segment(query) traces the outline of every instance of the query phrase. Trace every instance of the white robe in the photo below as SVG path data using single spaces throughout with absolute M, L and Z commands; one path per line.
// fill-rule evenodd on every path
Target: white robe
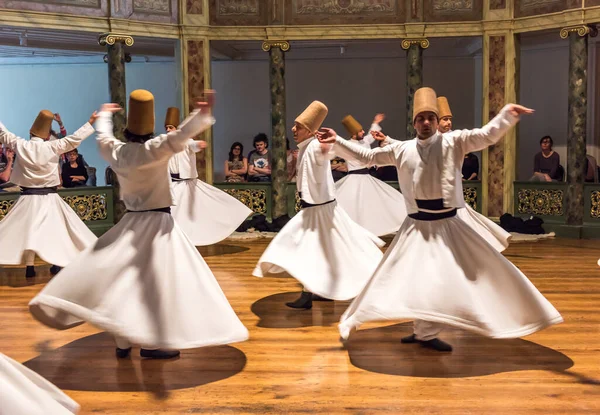
M 492 338 L 511 338 L 524 336 L 562 321 L 561 315 L 522 273 L 461 219 L 455 216 L 444 219 L 425 221 L 407 218 L 366 287 L 342 316 L 339 328 L 342 338 L 347 338 L 352 330 L 369 321 L 411 319 L 452 326 L 472 331 Z M 336 149 L 344 158 L 355 157 L 369 163 L 397 166 L 403 193 L 414 195 L 412 200 L 406 199 L 408 211 L 416 207 L 416 199 L 440 199 L 444 195 L 457 193 L 451 186 L 460 176 L 460 165 L 465 152 L 479 150 L 500 139 L 517 120 L 505 108 L 491 123 L 479 130 L 454 132 L 450 134 L 437 134 L 426 140 L 414 140 L 393 143 L 386 147 L 369 151 L 353 146 L 342 139 L 337 140 Z M 459 177 L 441 177 L 452 172 Z M 450 203 L 459 203 L 453 198 Z
M 118 176 L 121 187 L 121 196 L 128 210 L 137 212 L 129 212 L 93 246 L 85 251 L 72 263 L 55 276 L 29 304 L 32 315 L 50 328 L 67 329 L 86 321 L 109 332 L 121 340 L 147 348 L 181 349 L 238 342 L 248 339 L 248 332 L 232 309 L 214 276 L 199 253 L 169 214 L 148 210 L 168 207 L 172 204 L 168 163 L 173 154 L 184 149 L 186 141 L 212 125 L 215 119 L 194 111 L 175 132 L 159 136 L 142 144 L 121 142 L 112 136 L 111 113 L 100 113 L 97 125 L 98 135 L 97 140 L 100 153 Z
M 302 283 L 307 290 L 320 296 L 336 300 L 348 300 L 358 295 L 374 271 L 383 255 L 379 248 L 384 242 L 351 220 L 344 210 L 335 201 L 324 205 L 304 208 L 287 223 L 269 245 L 259 260 L 253 275 L 259 277 L 269 274 L 286 272 Z M 321 204 L 335 199 L 335 187 L 331 173 L 330 162 L 331 153 L 325 153 L 317 139 L 313 138 L 299 144 L 297 188 L 302 195 L 302 199 L 312 204 Z
M 94 243 L 97 238 L 81 220 L 69 205 L 56 193 L 45 195 L 31 195 L 21 196 L 10 211 L 0 223 L 0 264 L 20 264 L 24 255 L 36 254 L 46 262 L 59 266 L 66 266 L 83 250 Z M 10 181 L 22 187 L 34 188 L 54 187 L 60 185 L 59 172 L 59 159 L 62 154 L 78 147 L 82 141 L 95 131 L 88 122 L 73 134 L 60 140 L 45 141 L 37 137 L 26 140 L 18 137 L 11 133 L 0 122 L 0 144 L 5 144 L 16 152 L 15 164 Z
M 181 180 L 173 181 L 172 188 L 174 203 L 172 210 L 173 217 L 195 246 L 203 246 L 216 243 L 228 237 L 253 213 L 247 206 L 225 192 L 202 181 L 197 179 L 196 157 L 195 153 L 201 151 L 196 141 L 188 140 L 185 150 L 174 155 L 169 162 L 169 170 L 171 174 L 179 174 Z
M 67 415 L 76 414 L 79 410 L 79 405 L 54 385 L 35 372 L 1 353 L 0 354 L 0 415 Z
M 369 174 L 352 174 L 352 171 L 360 170 L 367 167 L 364 163 L 351 159 L 347 161 L 349 173 L 336 183 L 336 189 L 337 201 L 350 217 L 354 221 L 375 235 L 380 236 L 396 233 L 407 216 L 403 195 L 391 186 Z M 369 132 L 362 140 L 349 140 L 353 143 L 369 150 L 375 140 Z M 371 130 L 381 130 L 377 124 L 373 124 Z M 365 208 L 364 202 L 369 201 L 369 209 Z

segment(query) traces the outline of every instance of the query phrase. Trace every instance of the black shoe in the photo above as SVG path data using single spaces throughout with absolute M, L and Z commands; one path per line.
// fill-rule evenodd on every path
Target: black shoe
M 432 349 L 441 352 L 451 352 L 453 349 L 451 345 L 437 338 L 436 338 L 426 341 L 420 341 L 420 343 L 423 347 Z
M 32 278 L 36 276 L 35 266 L 27 266 L 26 269 L 26 278 Z
M 53 265 L 50 267 L 50 271 L 51 275 L 55 275 L 59 273 L 62 269 L 63 268 L 55 265 Z
M 415 334 L 411 334 L 411 335 L 401 338 L 401 343 L 408 344 L 417 343 L 418 341 Z
M 141 348 L 140 352 L 140 356 L 144 358 L 161 359 L 169 359 L 174 358 L 180 356 L 180 351 L 176 350 L 163 350 L 157 349 L 153 350 Z
M 316 294 L 312 294 L 312 301 L 317 301 L 328 302 L 335 301 L 333 300 L 328 298 L 322 297 Z
M 131 347 L 130 347 L 126 349 L 122 349 L 117 347 L 116 350 L 116 357 L 121 359 L 129 357 L 131 351 Z
M 303 291 L 298 299 L 292 302 L 287 302 L 286 305 L 291 308 L 300 309 L 311 309 L 312 307 L 312 293 L 304 291 Z

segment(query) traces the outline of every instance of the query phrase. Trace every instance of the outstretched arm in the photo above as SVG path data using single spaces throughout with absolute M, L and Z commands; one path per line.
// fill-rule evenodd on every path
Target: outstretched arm
M 7 130 L 5 126 L 0 122 L 0 144 L 4 144 L 9 148 L 13 149 L 15 145 L 18 140 L 23 140 L 22 138 L 18 137 L 14 134 Z
M 368 167 L 375 166 L 396 165 L 396 158 L 393 146 L 387 146 L 382 148 L 370 149 L 366 149 L 338 136 L 334 130 L 327 128 L 322 128 L 317 134 L 319 141 L 325 144 L 335 144 L 334 150 L 337 155 L 345 159 L 353 159 L 368 165 Z
M 499 114 L 495 117 L 487 124 L 481 128 L 470 130 L 463 130 L 450 133 L 455 138 L 455 142 L 461 146 L 463 153 L 476 152 L 484 149 L 498 142 L 520 119 L 521 115 L 533 114 L 534 110 L 515 104 L 508 104 L 501 110 Z

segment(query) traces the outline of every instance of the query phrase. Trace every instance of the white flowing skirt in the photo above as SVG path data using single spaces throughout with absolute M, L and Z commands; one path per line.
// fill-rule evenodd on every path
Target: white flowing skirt
M 121 221 L 99 239 L 95 245 L 81 254 L 77 259 L 55 276 L 29 304 L 32 315 L 46 325 L 59 329 L 67 329 L 86 321 L 134 344 L 149 348 L 163 348 L 182 349 L 239 342 L 248 339 L 248 332 L 236 315 L 207 264 L 169 214 L 154 212 L 126 213 Z
M 46 195 L 31 195 L 21 196 L 10 211 L 0 223 L 0 264 L 16 265 L 21 263 L 23 255 L 26 250 L 34 251 L 44 262 L 63 267 L 73 261 L 78 254 L 95 242 L 97 238 L 81 220 L 69 205 L 56 193 Z
M 488 218 L 474 210 L 468 205 L 465 208 L 457 209 L 457 216 L 474 230 L 484 239 L 498 251 L 503 252 L 509 245 L 512 235 Z
M 407 216 L 407 212 L 403 195 L 398 191 L 384 182 L 366 174 L 349 174 L 336 183 L 336 198 L 339 204 L 354 221 L 375 235 L 380 236 L 396 233 Z
M 231 235 L 249 215 L 253 213 L 247 206 L 225 192 L 200 180 L 193 179 L 172 182 L 172 189 L 174 204 L 172 211 L 173 217 L 195 246 L 204 246 L 219 242 Z
M 304 208 L 288 222 L 272 241 L 261 257 L 253 273 L 254 276 L 261 277 L 265 275 L 286 272 L 303 284 L 308 291 L 324 297 L 336 300 L 348 300 L 359 294 L 383 256 L 379 247 L 385 245 L 383 241 L 355 223 L 337 203 L 333 202 L 322 206 Z
M 343 338 L 347 338 L 351 330 L 366 322 L 387 320 L 416 319 L 453 326 L 493 338 L 515 338 L 527 335 L 551 325 L 562 322 L 562 317 L 552 305 L 536 288 L 525 275 L 461 220 L 457 217 L 432 221 L 419 221 L 407 218 L 376 271 L 361 294 L 353 301 L 342 317 L 339 329 Z
M 79 405 L 54 385 L 33 371 L 8 357 L 0 353 L 0 415 L 70 415 L 79 412 Z

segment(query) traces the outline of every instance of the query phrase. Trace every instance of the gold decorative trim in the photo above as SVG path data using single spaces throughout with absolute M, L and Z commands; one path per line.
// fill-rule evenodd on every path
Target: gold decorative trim
M 477 188 L 475 187 L 463 187 L 463 196 L 464 200 L 472 209 L 476 210 L 477 208 Z
M 590 215 L 591 217 L 596 219 L 600 218 L 600 191 L 592 191 L 591 194 L 591 202 Z
M 294 208 L 296 213 L 298 213 L 301 209 L 301 201 L 300 196 L 298 191 L 296 189 L 295 194 L 295 206 Z
M 419 45 L 422 49 L 426 49 L 428 48 L 430 44 L 429 40 L 425 38 L 420 38 L 422 39 L 403 39 L 401 43 L 401 45 L 402 49 L 407 50 L 409 49 L 411 45 Z
M 101 194 L 75 195 L 66 195 L 61 197 L 75 212 L 82 221 L 97 221 L 106 220 L 108 217 L 107 196 L 105 192 Z M 11 200 L 0 200 L 0 220 L 2 220 L 9 212 L 15 204 L 17 199 Z
M 267 213 L 267 195 L 265 190 L 259 189 L 246 189 L 224 188 L 223 191 L 234 197 L 256 213 L 266 215 Z
M 576 26 L 571 26 L 560 29 L 560 38 L 564 39 L 568 38 L 569 34 L 576 32 L 581 38 L 589 34 L 592 37 L 596 37 L 598 33 L 597 28 L 593 25 L 574 25 Z
M 564 216 L 563 206 L 564 194 L 563 190 L 553 189 L 546 190 L 530 188 L 519 189 L 517 196 L 518 200 L 517 211 L 520 214 L 533 214 L 549 216 Z
M 266 52 L 271 51 L 269 50 L 273 47 L 277 47 L 281 49 L 281 50 L 285 52 L 289 50 L 290 49 L 290 45 L 288 41 L 274 41 L 264 40 L 262 44 L 262 50 Z
M 134 40 L 132 36 L 126 34 L 112 33 L 104 33 L 99 36 L 98 41 L 99 45 L 103 46 L 108 45 L 113 45 L 117 42 L 122 42 L 127 46 L 131 46 L 134 44 Z

